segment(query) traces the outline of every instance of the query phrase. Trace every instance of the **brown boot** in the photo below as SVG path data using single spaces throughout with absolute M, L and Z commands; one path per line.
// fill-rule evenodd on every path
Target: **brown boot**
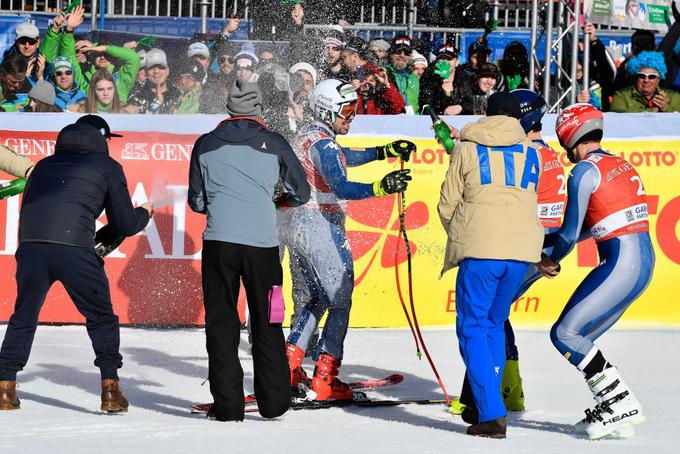
M 110 413 L 127 412 L 129 404 L 122 392 L 119 385 L 119 381 L 114 379 L 103 379 L 101 382 L 102 387 L 101 400 L 101 410 Z
M 493 420 L 479 423 L 469 426 L 466 433 L 473 436 L 502 439 L 506 438 L 506 417 L 502 417 Z
M 16 391 L 16 381 L 0 381 L 0 410 L 16 410 L 20 408 L 20 401 L 17 396 Z

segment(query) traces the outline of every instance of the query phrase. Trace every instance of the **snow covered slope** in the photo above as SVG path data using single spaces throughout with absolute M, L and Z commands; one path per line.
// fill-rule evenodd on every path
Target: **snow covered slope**
M 39 327 L 30 362 L 19 378 L 22 410 L 0 413 L 0 452 L 91 452 L 198 453 L 281 452 L 306 453 L 465 453 L 490 452 L 502 449 L 504 453 L 680 453 L 680 380 L 680 331 L 613 331 L 598 342 L 609 360 L 618 366 L 643 405 L 648 418 L 632 439 L 593 442 L 574 437 L 570 428 L 592 401 L 581 375 L 553 349 L 547 332 L 517 332 L 528 412 L 510 415 L 508 440 L 477 439 L 464 435 L 466 424 L 448 414 L 444 406 L 407 406 L 387 408 L 352 408 L 289 412 L 279 421 L 264 421 L 256 414 L 248 414 L 244 423 L 217 423 L 189 413 L 190 403 L 211 401 L 208 386 L 200 384 L 207 376 L 207 360 L 202 329 L 164 330 L 125 328 L 121 333 L 124 364 L 121 375 L 123 389 L 131 404 L 129 414 L 108 416 L 99 412 L 99 376 L 84 326 Z M 441 392 L 425 360 L 417 360 L 409 331 L 400 330 L 350 330 L 341 376 L 347 380 L 385 376 L 398 371 L 407 377 L 401 385 L 368 392 L 369 396 L 392 398 L 441 398 Z M 425 337 L 450 394 L 458 394 L 463 370 L 452 329 L 425 331 Z M 252 364 L 245 335 L 241 347 L 246 391 L 252 391 Z M 0 335 L 4 336 L 5 327 L 0 327 Z

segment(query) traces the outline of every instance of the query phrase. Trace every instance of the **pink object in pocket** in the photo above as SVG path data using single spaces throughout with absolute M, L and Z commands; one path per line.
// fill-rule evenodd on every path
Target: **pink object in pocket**
M 274 285 L 269 291 L 268 298 L 269 296 L 269 323 L 276 324 L 283 323 L 285 314 L 285 307 L 282 289 L 282 285 Z

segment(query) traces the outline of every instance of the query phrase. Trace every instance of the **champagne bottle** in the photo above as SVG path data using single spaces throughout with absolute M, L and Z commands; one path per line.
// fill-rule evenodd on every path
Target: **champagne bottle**
M 68 14 L 72 12 L 75 8 L 81 4 L 81 0 L 75 0 L 68 4 L 68 6 L 63 10 L 64 14 Z
M 98 230 L 95 235 L 95 251 L 102 259 L 119 247 L 126 237 L 117 233 L 109 223 Z
M 17 179 L 7 182 L 0 184 L 0 199 L 4 199 L 21 193 L 23 192 L 26 184 L 26 179 L 22 178 L 17 178 Z
M 447 124 L 436 114 L 430 105 L 425 105 L 423 108 L 424 111 L 429 114 L 432 120 L 434 132 L 439 141 L 445 149 L 446 153 L 450 155 L 455 146 L 455 141 L 450 137 L 451 130 Z

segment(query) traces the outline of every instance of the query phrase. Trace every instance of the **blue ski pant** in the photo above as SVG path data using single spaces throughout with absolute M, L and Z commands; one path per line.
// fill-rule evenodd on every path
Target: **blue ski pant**
M 460 352 L 466 367 L 475 403 L 479 411 L 479 422 L 489 421 L 506 415 L 506 411 L 500 390 L 504 366 L 506 361 L 504 323 L 508 318 L 511 305 L 529 266 L 526 262 L 514 261 L 466 258 L 460 262 L 456 285 L 457 334 Z

